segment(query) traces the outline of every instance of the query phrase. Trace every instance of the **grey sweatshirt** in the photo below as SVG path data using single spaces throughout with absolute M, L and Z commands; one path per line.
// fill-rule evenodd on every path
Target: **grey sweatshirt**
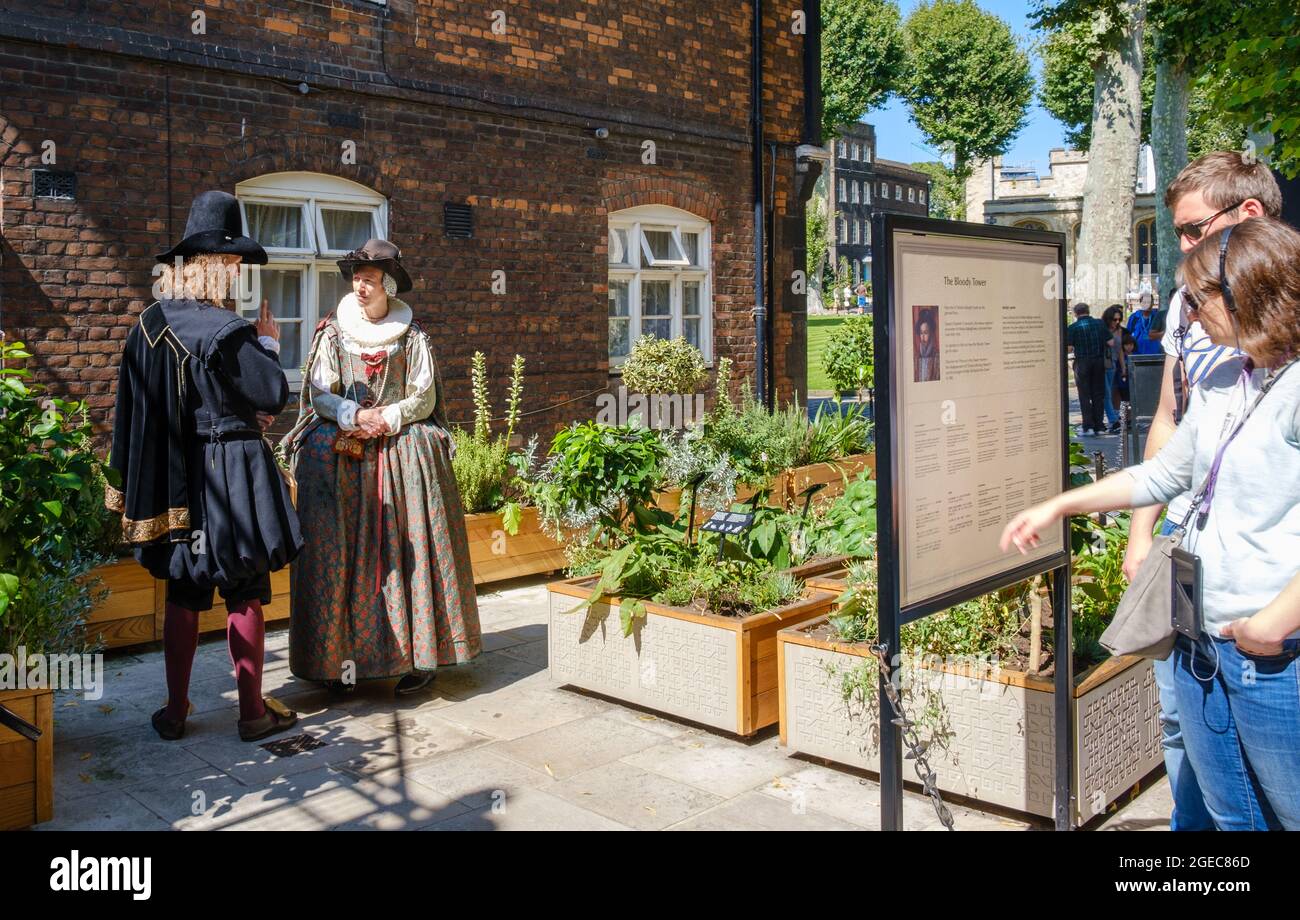
M 1300 569 L 1300 368 L 1300 364 L 1287 370 L 1272 387 L 1224 453 L 1206 526 L 1198 531 L 1194 515 L 1182 546 L 1202 559 L 1206 632 L 1216 637 L 1224 625 L 1240 617 L 1251 616 L 1277 597 Z M 1248 392 L 1241 382 L 1242 357 L 1222 362 L 1192 390 L 1188 412 L 1165 447 L 1148 462 L 1124 470 L 1136 480 L 1131 503 L 1136 507 L 1166 502 L 1187 490 L 1199 488 L 1210 470 L 1217 448 L 1255 395 L 1253 386 Z

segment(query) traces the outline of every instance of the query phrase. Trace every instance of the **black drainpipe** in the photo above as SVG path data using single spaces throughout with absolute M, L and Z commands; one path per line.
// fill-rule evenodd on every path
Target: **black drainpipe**
M 821 0 L 805 0 L 804 7 L 806 26 L 803 61 L 804 123 L 803 143 L 820 146 L 822 141 L 822 121 L 823 103 L 821 89 Z
M 752 178 L 753 190 L 755 362 L 755 398 L 761 405 L 767 405 L 769 384 L 767 376 L 768 357 L 766 292 L 764 283 L 765 265 L 765 234 L 764 201 L 762 77 L 763 59 L 762 24 L 762 0 L 752 0 L 753 14 L 752 28 L 751 79 Z

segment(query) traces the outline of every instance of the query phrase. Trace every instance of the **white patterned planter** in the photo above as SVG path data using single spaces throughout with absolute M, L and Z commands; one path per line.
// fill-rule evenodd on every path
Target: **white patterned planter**
M 829 610 L 835 596 L 815 591 L 784 607 L 742 618 L 720 616 L 646 602 L 647 615 L 636 623 L 632 636 L 623 637 L 618 610 L 620 598 L 606 597 L 585 611 L 567 613 L 590 593 L 596 578 L 588 577 L 551 583 L 548 643 L 550 675 L 557 681 L 740 735 L 748 735 L 778 721 L 777 656 L 776 633 L 782 628 L 821 616 Z
M 945 721 L 952 732 L 945 749 L 931 747 L 930 759 L 942 791 L 1050 818 L 1054 794 L 1054 706 L 1052 681 L 1007 670 L 979 677 L 947 673 L 939 675 Z M 1076 820 L 1081 824 L 1100 812 L 1162 762 L 1158 693 L 1151 660 L 1126 657 L 1109 659 L 1078 676 L 1075 682 L 1076 745 L 1075 750 Z M 864 647 L 826 642 L 822 620 L 778 632 L 781 739 L 792 751 L 878 772 L 877 715 L 857 702 L 845 702 L 833 671 L 859 667 L 869 655 Z

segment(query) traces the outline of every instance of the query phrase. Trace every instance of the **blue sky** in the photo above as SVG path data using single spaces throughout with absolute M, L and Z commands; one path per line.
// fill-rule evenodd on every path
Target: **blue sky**
M 922 133 L 911 123 L 905 104 L 892 97 L 885 106 L 869 112 L 864 120 L 877 127 L 877 156 L 905 162 L 936 159 L 937 155 L 927 149 Z M 1038 104 L 1036 100 L 1031 104 L 1027 125 L 1013 142 L 1004 159 L 1006 164 L 1034 165 L 1042 175 L 1047 171 L 1048 153 L 1051 148 L 1064 146 L 1062 126 Z M 981 8 L 1002 18 L 1021 39 L 1027 42 L 1037 38 L 1027 19 L 1030 9 L 1030 0 L 976 0 Z M 905 18 L 920 0 L 899 0 L 900 10 Z M 1035 54 L 1032 59 L 1036 81 L 1041 78 L 1041 62 Z

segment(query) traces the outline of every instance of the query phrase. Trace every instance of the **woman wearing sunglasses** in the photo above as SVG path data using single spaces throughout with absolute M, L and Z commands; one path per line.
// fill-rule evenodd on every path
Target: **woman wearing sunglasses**
M 1017 515 L 1004 530 L 1001 546 L 1025 551 L 1039 543 L 1039 534 L 1066 516 L 1160 504 L 1195 487 L 1199 499 L 1186 518 L 1183 549 L 1199 557 L 1202 570 L 1202 618 L 1198 639 L 1179 635 L 1174 650 L 1174 689 L 1187 751 L 1215 826 L 1220 829 L 1300 829 L 1300 593 L 1300 371 L 1294 368 L 1300 352 L 1300 233 L 1274 218 L 1262 217 L 1210 233 L 1189 253 L 1181 269 L 1188 309 L 1215 343 L 1236 348 L 1242 355 L 1220 363 L 1190 394 L 1187 414 L 1170 440 L 1154 458 L 1080 489 L 1072 490 Z M 1245 383 L 1256 367 L 1265 371 L 1258 390 Z

